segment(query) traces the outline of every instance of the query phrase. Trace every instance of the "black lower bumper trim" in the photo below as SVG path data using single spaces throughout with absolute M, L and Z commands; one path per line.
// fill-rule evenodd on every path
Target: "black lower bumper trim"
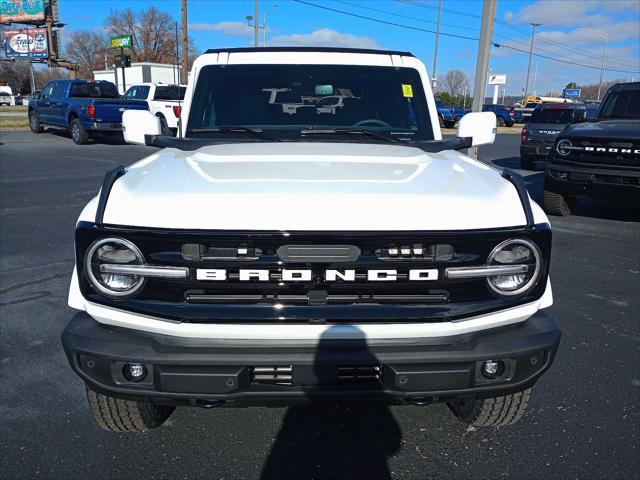
M 545 189 L 554 191 L 599 196 L 618 196 L 626 198 L 638 195 L 640 191 L 640 172 L 627 170 L 607 169 L 585 166 L 569 166 L 561 164 L 550 164 L 546 166 L 545 181 Z
M 434 343 L 429 339 L 415 339 L 370 345 L 364 340 L 322 341 L 312 346 L 266 342 L 262 345 L 187 339 L 112 329 L 98 323 L 84 313 L 76 314 L 63 331 L 62 341 L 72 368 L 95 390 L 117 397 L 136 399 L 144 398 L 167 404 L 219 404 L 224 401 L 225 405 L 264 404 L 299 401 L 311 398 L 383 397 L 390 401 L 405 400 L 438 401 L 475 396 L 494 396 L 515 392 L 531 386 L 552 363 L 559 344 L 560 333 L 554 321 L 543 312 L 539 312 L 523 323 L 497 330 L 451 339 L 450 343 Z M 480 369 L 485 360 L 502 360 L 505 372 L 497 379 L 486 378 Z M 129 381 L 123 373 L 129 363 L 145 363 L 147 376 L 138 382 Z

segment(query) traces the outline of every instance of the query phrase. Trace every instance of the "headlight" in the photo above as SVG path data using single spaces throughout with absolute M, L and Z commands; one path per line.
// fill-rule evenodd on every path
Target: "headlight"
M 571 150 L 565 147 L 572 147 L 572 142 L 568 139 L 561 139 L 556 145 L 556 151 L 561 155 L 565 156 L 569 154 Z
M 488 286 L 495 292 L 502 296 L 512 296 L 521 295 L 533 288 L 539 279 L 541 268 L 542 257 L 539 249 L 533 242 L 522 239 L 510 239 L 499 244 L 490 254 L 487 261 L 487 266 L 504 266 L 515 265 L 522 266 L 522 272 L 497 275 L 489 277 L 487 279 Z
M 132 243 L 126 240 L 118 238 L 106 238 L 95 241 L 88 250 L 85 259 L 85 271 L 94 289 L 100 293 L 110 297 L 120 298 L 132 295 L 144 285 L 144 278 L 138 275 L 126 273 L 115 273 L 105 272 L 103 266 L 108 264 L 127 265 L 143 265 L 144 257 L 138 248 Z

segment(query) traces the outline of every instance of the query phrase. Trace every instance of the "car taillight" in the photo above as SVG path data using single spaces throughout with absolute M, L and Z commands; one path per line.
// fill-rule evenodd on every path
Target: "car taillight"
M 521 143 L 524 144 L 527 142 L 528 138 L 528 131 L 526 127 L 524 127 L 521 132 Z
M 94 119 L 96 115 L 96 110 L 94 105 L 87 105 L 86 108 L 89 118 L 90 118 Z
M 514 115 L 515 115 L 513 111 L 510 111 L 509 113 L 510 117 L 514 117 Z
M 173 112 L 177 119 L 178 118 L 179 118 L 181 114 L 181 106 L 173 106 Z

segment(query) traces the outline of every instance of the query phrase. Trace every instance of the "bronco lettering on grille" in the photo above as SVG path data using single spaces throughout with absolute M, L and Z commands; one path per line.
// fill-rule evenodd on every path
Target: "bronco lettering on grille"
M 312 269 L 282 269 L 282 271 L 272 271 L 264 269 L 241 269 L 231 272 L 224 269 L 196 269 L 196 279 L 203 281 L 225 281 L 229 280 L 246 281 L 270 281 L 274 274 L 279 274 L 281 282 L 311 282 L 314 276 Z M 375 269 L 360 272 L 368 281 L 377 282 L 390 282 L 399 280 L 400 274 L 396 269 Z M 340 270 L 328 269 L 323 272 L 319 279 L 328 282 L 335 282 L 339 281 L 350 282 L 356 281 L 356 270 L 350 269 Z M 409 281 L 437 281 L 439 276 L 437 269 L 410 269 L 406 276 Z

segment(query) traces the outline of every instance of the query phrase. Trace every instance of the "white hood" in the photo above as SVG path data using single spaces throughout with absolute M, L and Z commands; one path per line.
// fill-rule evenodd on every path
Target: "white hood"
M 527 222 L 515 187 L 494 169 L 454 151 L 426 153 L 414 147 L 391 145 L 344 143 L 283 143 L 248 143 L 207 146 L 191 152 L 165 149 L 129 167 L 126 174 L 114 183 L 104 215 L 104 223 L 129 226 L 187 229 L 263 230 L 303 231 L 460 230 L 520 226 Z

